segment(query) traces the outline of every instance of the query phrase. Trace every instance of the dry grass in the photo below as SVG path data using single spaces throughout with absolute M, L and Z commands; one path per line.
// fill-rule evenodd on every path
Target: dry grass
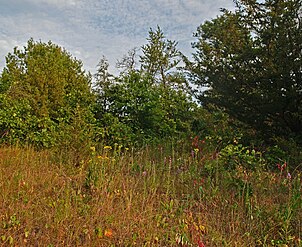
M 301 180 L 299 173 L 290 179 L 282 174 L 256 171 L 248 172 L 242 169 L 230 172 L 215 170 L 215 164 L 219 165 L 219 161 L 210 157 L 202 157 L 202 161 L 193 158 L 189 152 L 164 152 L 160 149 L 146 149 L 135 152 L 130 150 L 122 152 L 105 149 L 98 151 L 92 149 L 90 157 L 82 157 L 77 167 L 71 162 L 66 162 L 67 153 L 60 154 L 49 151 L 35 151 L 31 148 L 1 147 L 0 155 L 0 244 L 16 246 L 258 246 L 301 246 L 302 219 Z M 210 175 L 205 166 L 206 161 L 214 166 Z

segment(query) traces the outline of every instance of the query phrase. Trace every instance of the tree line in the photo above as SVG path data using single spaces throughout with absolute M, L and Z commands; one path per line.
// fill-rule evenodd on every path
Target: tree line
M 257 143 L 269 143 L 278 138 L 288 138 L 301 145 L 302 115 L 302 27 L 301 0 L 268 0 L 264 1 L 246 0 L 238 0 L 234 11 L 223 9 L 218 17 L 204 22 L 197 29 L 195 36 L 193 59 L 186 58 L 177 47 L 177 42 L 167 39 L 160 27 L 150 29 L 146 44 L 141 47 L 141 56 L 137 55 L 137 49 L 130 50 L 117 64 L 121 71 L 118 75 L 109 74 L 107 58 L 101 58 L 95 76 L 85 71 L 82 62 L 73 57 L 69 52 L 50 41 L 46 43 L 29 40 L 23 49 L 16 48 L 6 56 L 6 64 L 0 76 L 0 130 L 1 142 L 7 144 L 28 143 L 38 147 L 50 147 L 62 145 L 79 147 L 93 141 L 139 145 L 158 142 L 168 139 L 179 139 L 193 135 L 219 135 L 219 140 L 230 141 L 238 132 Z

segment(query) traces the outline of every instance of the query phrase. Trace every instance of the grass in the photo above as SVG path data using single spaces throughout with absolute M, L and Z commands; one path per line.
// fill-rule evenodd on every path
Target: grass
M 220 156 L 209 153 L 192 153 L 184 149 L 180 151 L 173 148 L 162 147 L 133 150 L 105 147 L 96 150 L 92 147 L 88 156 L 80 155 L 76 165 L 69 152 L 37 151 L 31 148 L 4 147 L 0 147 L 0 245 L 10 246 L 301 246 L 302 219 L 301 174 L 297 172 L 289 177 L 286 171 L 271 172 L 260 169 L 249 170 L 240 165 L 235 169 L 230 171 L 221 168 L 222 161 Z

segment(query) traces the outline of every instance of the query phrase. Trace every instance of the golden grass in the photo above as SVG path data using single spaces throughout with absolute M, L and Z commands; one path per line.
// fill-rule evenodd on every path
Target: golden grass
M 213 175 L 207 174 L 204 168 L 205 156 L 201 161 L 192 158 L 189 152 L 171 152 L 169 156 L 156 150 L 126 151 L 124 153 L 106 149 L 99 151 L 91 150 L 91 156 L 81 157 L 79 165 L 75 167 L 71 162 L 66 162 L 64 155 L 49 151 L 36 151 L 31 148 L 1 147 L 0 155 L 0 245 L 7 246 L 162 246 L 284 246 L 301 246 L 302 215 L 301 208 L 301 180 L 298 174 L 290 180 L 282 175 L 268 172 L 247 172 L 241 169 L 232 172 L 218 171 Z M 218 160 L 211 160 L 208 156 L 207 161 L 216 164 Z

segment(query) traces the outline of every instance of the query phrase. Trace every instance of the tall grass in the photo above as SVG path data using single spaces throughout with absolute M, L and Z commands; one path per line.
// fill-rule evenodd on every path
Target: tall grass
M 289 174 L 283 171 L 271 172 L 258 169 L 248 170 L 241 166 L 229 171 L 221 167 L 220 157 L 209 153 L 193 153 L 187 148 L 163 147 L 145 148 L 141 150 L 132 150 L 106 146 L 98 149 L 91 147 L 89 156 L 80 154 L 76 160 L 67 152 L 61 153 L 50 151 L 36 151 L 31 148 L 1 147 L 0 153 L 0 244 L 4 246 L 176 246 L 301 246 L 302 218 L 301 173 Z

